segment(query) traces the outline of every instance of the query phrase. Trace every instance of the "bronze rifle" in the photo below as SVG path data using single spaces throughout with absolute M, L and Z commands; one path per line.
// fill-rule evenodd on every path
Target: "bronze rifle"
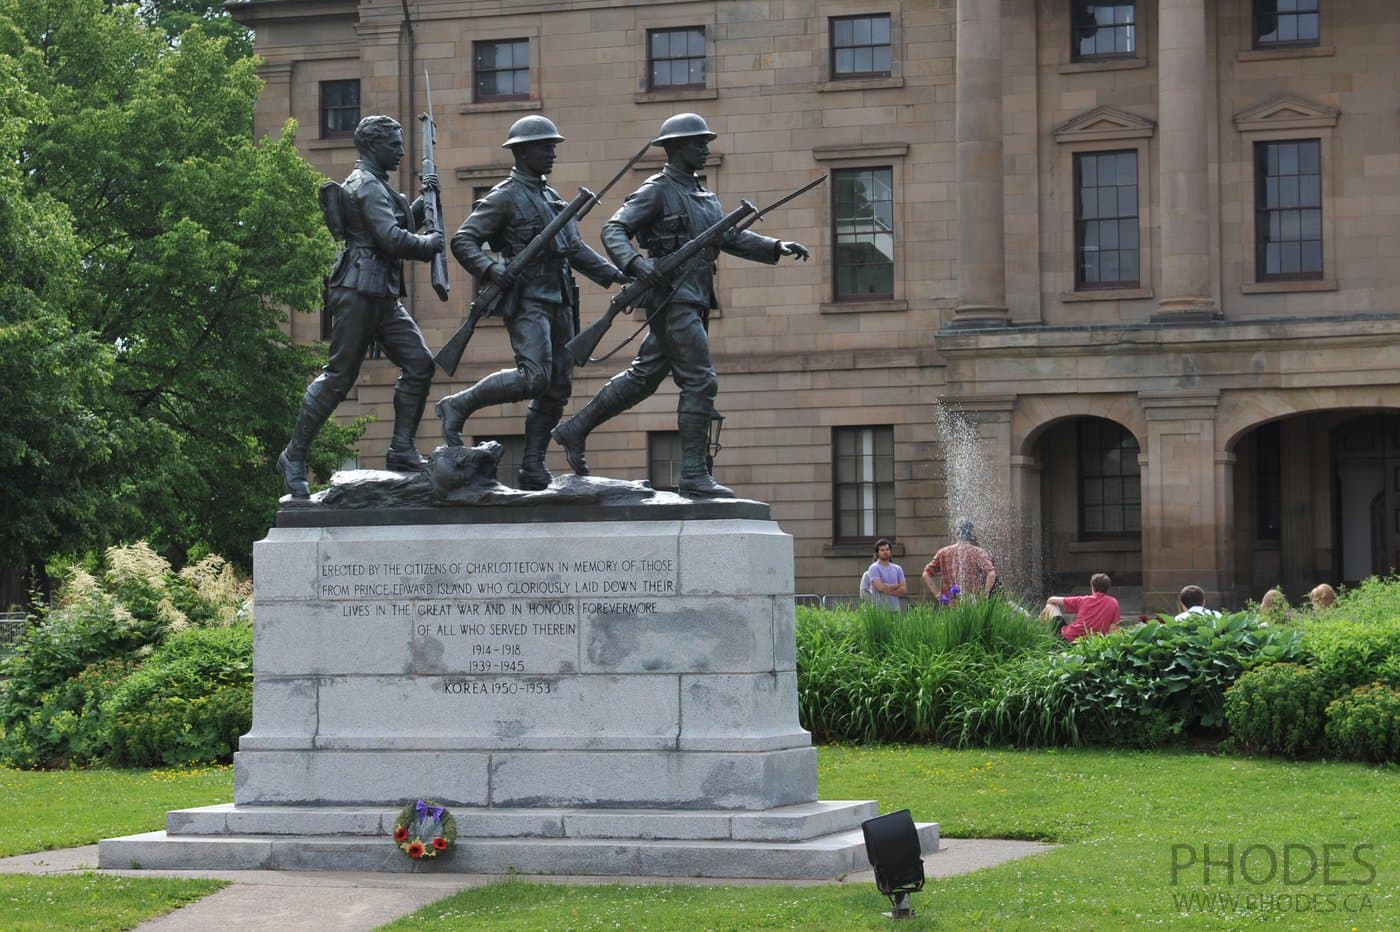
M 484 286 L 470 305 L 466 320 L 434 357 L 436 362 L 448 375 L 453 375 L 480 319 L 491 314 L 514 282 L 521 269 L 531 263 L 569 222 L 582 219 L 601 199 L 646 153 L 651 146 L 648 142 L 596 195 L 581 185 L 578 195 L 562 210 L 518 253 L 510 259 L 502 282 L 490 281 Z

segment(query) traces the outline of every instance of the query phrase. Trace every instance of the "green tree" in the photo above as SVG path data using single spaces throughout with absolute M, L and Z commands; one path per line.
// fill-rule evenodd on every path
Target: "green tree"
M 163 30 L 173 43 L 190 28 L 198 27 L 208 35 L 225 37 L 228 41 L 227 50 L 232 57 L 249 57 L 252 53 L 253 36 L 251 30 L 234 22 L 224 7 L 224 0 L 141 0 L 137 8 L 147 21 Z M 119 0 L 109 0 L 108 6 L 121 5 Z
M 0 610 L 22 601 L 29 586 L 42 582 L 32 576 L 30 555 L 82 544 L 91 526 L 113 520 L 114 502 L 104 491 L 110 484 L 110 466 L 122 442 L 101 409 L 113 354 L 86 333 L 74 333 L 66 316 L 79 290 L 80 256 L 68 207 L 42 192 L 27 191 L 19 166 L 21 141 L 34 121 L 45 119 L 44 101 L 23 89 L 14 60 L 0 56 L 0 256 L 0 367 L 0 526 L 6 530 L 0 537 Z
M 86 350 L 102 378 L 67 393 L 69 407 L 30 403 L 29 414 L 86 442 L 99 435 L 110 450 L 106 471 L 82 494 L 107 497 L 110 524 L 88 528 L 86 547 L 142 536 L 169 552 L 215 550 L 247 565 L 251 544 L 271 522 L 281 485 L 268 460 L 285 441 L 299 395 L 317 364 L 317 350 L 291 345 L 282 328 L 287 312 L 320 308 L 320 283 L 333 246 L 316 209 L 317 172 L 294 150 L 294 124 L 256 145 L 251 134 L 253 106 L 260 87 L 253 58 L 230 54 L 229 40 L 197 25 L 175 39 L 135 8 L 94 0 L 0 0 L 0 55 L 36 114 L 15 126 L 11 180 L 20 187 L 20 204 L 53 205 L 51 255 L 37 258 L 29 273 L 63 275 L 46 304 L 67 341 Z M 30 536 L 30 562 L 71 542 L 37 531 Z M 165 13 L 200 4 L 160 3 Z M 39 222 L 24 211 L 30 240 Z

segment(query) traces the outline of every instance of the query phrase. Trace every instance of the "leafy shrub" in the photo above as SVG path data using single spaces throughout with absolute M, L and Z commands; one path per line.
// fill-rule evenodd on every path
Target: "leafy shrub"
M 125 766 L 171 765 L 228 758 L 251 723 L 252 625 L 239 625 L 225 628 L 189 629 L 170 636 L 135 673 L 128 677 L 102 706 L 101 717 L 106 728 L 109 762 Z
M 1352 587 L 1343 589 L 1335 606 L 1322 613 L 1323 616 L 1336 615 L 1362 622 L 1386 622 L 1400 618 L 1400 576 L 1381 577 L 1373 576 Z
M 99 711 L 101 704 L 137 665 L 134 659 L 118 656 L 92 664 L 76 675 L 41 694 L 37 705 L 24 720 L 22 726 L 9 728 L 0 744 L 8 762 L 18 767 L 83 765 L 101 760 L 105 750 Z
M 1069 695 L 1064 701 L 1073 706 L 1079 738 L 1086 743 L 1152 747 L 1182 735 L 1191 727 L 1213 728 L 1224 723 L 1223 693 L 1244 670 L 1258 663 L 1295 661 L 1302 656 L 1297 630 L 1269 626 L 1253 615 L 1241 613 L 1223 616 L 1198 616 L 1184 621 L 1153 621 L 1106 635 L 1080 639 L 1058 657 L 1059 688 Z
M 1321 750 L 1324 733 L 1325 715 L 1330 696 L 1321 673 L 1313 668 L 1292 663 L 1273 663 L 1259 666 L 1244 673 L 1224 694 L 1224 710 L 1231 738 L 1238 749 L 1247 753 L 1280 755 L 1294 758 L 1314 754 Z
M 102 569 L 95 575 L 77 566 L 70 571 L 55 606 L 27 628 L 15 650 L 0 669 L 0 761 L 24 767 L 53 767 L 95 760 L 107 754 L 106 733 L 98 723 L 101 703 L 116 689 L 118 680 L 139 666 L 143 657 L 174 632 L 200 627 L 232 624 L 241 617 L 252 588 L 220 557 L 209 556 L 177 573 L 144 543 L 108 549 Z
M 1359 687 L 1329 704 L 1326 710 L 1325 732 L 1328 745 L 1338 756 L 1367 761 L 1400 762 L 1400 689 L 1379 683 Z
M 1400 688 L 1400 613 L 1387 617 L 1374 615 L 1370 610 L 1383 602 L 1378 597 L 1362 604 L 1351 598 L 1316 618 L 1307 619 L 1302 625 L 1303 646 L 1310 658 L 1310 662 L 1323 676 L 1331 695 L 1337 696 L 1348 690 L 1378 680 Z M 1363 610 L 1359 618 L 1348 613 L 1354 606 Z M 1390 587 L 1400 590 L 1400 583 L 1392 581 Z M 1375 595 L 1375 586 L 1369 591 Z

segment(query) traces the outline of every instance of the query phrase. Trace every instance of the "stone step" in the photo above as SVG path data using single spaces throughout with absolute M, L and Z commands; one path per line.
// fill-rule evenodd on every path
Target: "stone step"
M 163 831 L 103 840 L 98 847 L 100 869 L 358 871 L 494 874 L 741 878 L 793 880 L 833 878 L 869 868 L 862 831 L 854 829 L 796 842 L 594 838 L 484 838 L 459 836 L 451 851 L 436 858 L 415 861 L 405 856 L 390 839 L 361 836 L 288 836 L 284 835 L 172 836 Z M 922 852 L 926 855 L 939 850 L 939 824 L 918 824 Z
M 875 801 L 816 801 L 756 811 L 722 810 L 568 809 L 498 809 L 452 808 L 460 836 L 480 838 L 556 838 L 654 840 L 726 840 L 772 842 L 795 842 L 855 829 L 878 813 Z M 168 812 L 166 832 L 172 837 L 244 836 L 391 836 L 400 810 L 368 807 L 246 806 L 226 804 Z

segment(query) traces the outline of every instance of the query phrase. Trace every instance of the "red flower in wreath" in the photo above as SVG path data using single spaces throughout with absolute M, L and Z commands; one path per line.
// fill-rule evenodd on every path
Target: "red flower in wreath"
M 393 836 L 395 841 L 401 843 L 405 841 L 409 838 L 409 830 L 405 827 L 401 826 L 396 828 Z
M 449 845 L 446 839 L 439 835 L 432 840 L 432 847 L 437 851 L 444 851 L 448 849 Z
M 423 857 L 425 849 L 422 842 L 415 840 L 407 847 L 406 852 L 410 858 L 419 859 Z

